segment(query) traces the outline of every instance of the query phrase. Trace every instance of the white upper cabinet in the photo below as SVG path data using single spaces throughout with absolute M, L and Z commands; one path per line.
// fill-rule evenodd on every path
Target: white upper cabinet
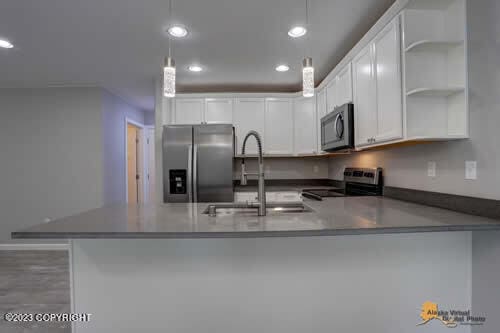
M 337 95 L 337 81 L 335 77 L 327 86 L 326 89 L 326 112 L 327 114 L 333 111 L 338 104 Z
M 371 43 L 361 51 L 353 60 L 353 84 L 354 90 L 355 146 L 361 146 L 371 144 L 373 139 L 376 135 L 377 129 L 376 94 L 376 89 L 374 73 L 373 52 L 373 47 Z
M 174 116 L 173 120 L 175 124 L 201 124 L 203 121 L 204 106 L 205 106 L 203 98 L 176 98 L 175 103 Z
M 352 74 L 351 63 L 348 63 L 345 67 L 341 69 L 337 75 L 329 82 L 326 89 L 327 113 L 329 113 L 334 110 L 334 108 L 353 101 L 352 86 Z
M 236 98 L 234 102 L 233 117 L 233 122 L 235 127 L 237 155 L 240 155 L 243 141 L 246 134 L 251 130 L 257 131 L 261 135 L 265 145 L 266 140 L 265 125 L 265 102 L 264 98 Z M 246 146 L 246 154 L 257 154 L 257 148 L 256 141 L 253 137 L 248 139 L 248 142 Z
M 317 154 L 317 140 L 316 131 L 317 127 L 316 122 L 316 98 L 308 98 L 300 97 L 295 99 L 294 104 L 294 151 L 296 155 Z
M 205 112 L 204 121 L 209 124 L 215 124 L 219 123 L 232 124 L 233 122 L 233 99 L 229 98 L 207 98 L 205 101 Z
M 351 63 L 349 63 L 340 71 L 336 78 L 337 84 L 336 83 L 337 89 L 337 107 L 346 103 L 350 103 L 353 101 L 352 90 L 352 76 Z
M 292 99 L 286 98 L 266 98 L 265 119 L 265 131 L 266 135 L 265 146 L 265 150 L 266 154 L 285 155 L 289 155 L 293 154 L 293 106 Z
M 402 103 L 402 84 L 400 60 L 401 59 L 400 32 L 399 20 L 397 18 L 392 22 L 375 38 L 374 45 L 375 55 L 377 94 L 377 133 L 375 137 L 376 142 L 387 141 L 402 138 L 403 134 Z
M 403 125 L 402 121 L 403 115 L 400 60 L 401 56 L 399 18 L 397 17 L 382 30 L 369 45 L 364 48 L 353 60 L 353 82 L 355 113 L 355 146 L 362 147 L 403 138 Z
M 327 113 L 327 98 L 326 89 L 321 89 L 317 94 L 316 100 L 317 118 L 317 126 L 316 131 L 317 129 L 318 147 L 318 152 L 322 153 L 321 146 L 321 118 L 325 116 Z

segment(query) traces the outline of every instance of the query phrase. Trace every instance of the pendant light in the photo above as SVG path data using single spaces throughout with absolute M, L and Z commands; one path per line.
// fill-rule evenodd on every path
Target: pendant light
M 303 96 L 306 97 L 313 97 L 314 95 L 314 69 L 312 63 L 312 58 L 310 57 L 306 57 L 303 61 L 302 75 L 303 87 Z
M 303 61 L 302 75 L 303 91 L 303 97 L 314 97 L 314 68 L 312 62 L 312 57 L 305 57 Z M 306 0 L 305 13 L 306 11 L 306 27 L 309 28 L 309 5 L 308 0 Z
M 168 57 L 165 58 L 163 76 L 163 84 L 164 96 L 170 98 L 175 97 L 176 89 L 176 73 L 175 62 L 171 56 L 171 37 L 169 33 L 168 40 Z M 169 24 L 171 23 L 172 1 L 173 0 L 169 0 Z
M 175 84 L 176 86 L 176 74 L 175 61 L 169 56 L 165 58 L 164 68 L 164 72 L 163 74 L 164 78 L 163 82 L 164 94 L 165 97 L 171 98 L 175 97 L 176 89 Z

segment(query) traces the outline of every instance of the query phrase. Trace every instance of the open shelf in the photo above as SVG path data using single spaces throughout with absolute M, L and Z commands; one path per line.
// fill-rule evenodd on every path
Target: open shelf
M 414 89 L 408 91 L 406 95 L 409 96 L 413 96 L 436 97 L 447 97 L 454 94 L 464 92 L 465 88 L 463 87 L 452 87 L 440 88 L 432 87 L 434 88 L 426 87 L 423 87 Z
M 405 52 L 412 52 L 435 51 L 446 51 L 452 48 L 464 45 L 464 40 L 450 41 L 425 40 L 421 40 L 413 43 L 408 46 L 405 50 Z

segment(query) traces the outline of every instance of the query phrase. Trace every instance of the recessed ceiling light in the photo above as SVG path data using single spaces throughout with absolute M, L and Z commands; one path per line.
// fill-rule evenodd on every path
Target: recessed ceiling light
M 187 29 L 185 27 L 178 25 L 172 25 L 168 30 L 168 32 L 171 36 L 179 38 L 185 37 L 188 33 Z
M 305 27 L 299 26 L 294 26 L 288 31 L 288 35 L 291 37 L 295 38 L 300 37 L 305 35 L 307 31 Z
M 7 40 L 0 39 L 0 47 L 10 49 L 8 48 L 12 48 L 14 47 L 12 43 L 11 43 Z
M 289 70 L 289 66 L 284 64 L 280 64 L 282 65 L 278 65 L 275 69 L 276 71 L 281 72 L 285 72 Z
M 200 72 L 204 69 L 201 66 L 197 65 L 192 65 L 188 67 L 189 71 L 194 72 Z

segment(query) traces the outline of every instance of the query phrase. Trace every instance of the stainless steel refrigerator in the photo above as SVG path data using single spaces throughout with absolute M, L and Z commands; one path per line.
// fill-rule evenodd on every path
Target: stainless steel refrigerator
M 231 124 L 211 124 L 209 125 L 168 125 L 163 127 L 162 139 L 163 159 L 163 180 L 164 202 L 233 202 L 233 169 L 234 147 L 234 130 Z

